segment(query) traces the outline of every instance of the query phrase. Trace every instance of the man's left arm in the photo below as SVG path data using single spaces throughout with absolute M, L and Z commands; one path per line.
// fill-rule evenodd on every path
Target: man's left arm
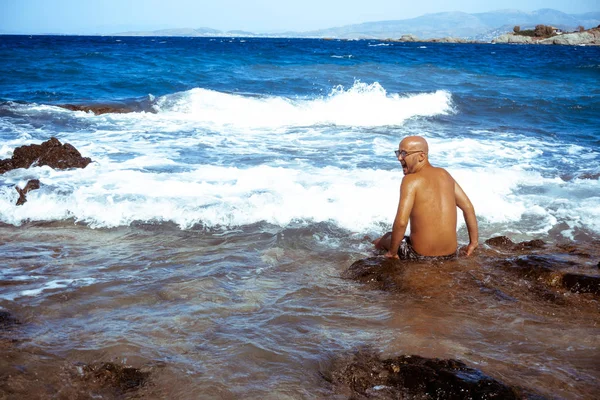
M 470 242 L 466 250 L 466 255 L 469 257 L 478 246 L 478 225 L 473 205 L 468 197 L 457 182 L 455 182 L 455 193 L 456 205 L 463 211 L 463 215 L 466 223 Z

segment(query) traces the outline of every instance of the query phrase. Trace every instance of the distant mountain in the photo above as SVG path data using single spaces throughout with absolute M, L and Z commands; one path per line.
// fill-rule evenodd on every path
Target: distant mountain
M 580 25 L 589 28 L 600 25 L 600 12 L 573 15 L 550 9 L 543 9 L 528 13 L 517 10 L 499 10 L 490 12 L 471 14 L 460 12 L 449 12 L 429 14 L 411 19 L 365 23 L 302 33 L 302 36 L 349 38 L 361 37 L 368 38 L 396 38 L 406 34 L 411 34 L 423 39 L 450 37 L 470 39 L 483 39 L 492 32 L 498 31 L 505 33 L 512 30 L 514 26 L 518 25 L 523 29 L 532 28 L 539 24 L 550 25 L 569 31 L 574 30 Z
M 225 32 L 209 28 L 187 29 L 172 29 L 148 32 L 127 32 L 115 34 L 117 36 L 246 36 L 269 37 L 303 37 L 357 39 L 363 38 L 384 39 L 393 39 L 410 34 L 422 39 L 450 37 L 488 41 L 501 34 L 512 31 L 513 27 L 518 25 L 523 29 L 532 28 L 539 24 L 551 25 L 566 31 L 573 31 L 579 26 L 590 28 L 600 25 L 600 12 L 592 12 L 581 14 L 568 14 L 552 9 L 542 9 L 531 12 L 524 12 L 517 10 L 500 10 L 482 13 L 471 14 L 462 12 L 449 12 L 429 14 L 410 19 L 370 22 L 304 32 L 286 32 L 271 34 L 259 34 L 242 31 L 231 31 Z
M 179 29 L 165 29 L 153 31 L 136 31 L 115 33 L 111 36 L 159 36 L 170 37 L 174 36 L 193 37 L 207 37 L 230 36 L 242 36 L 246 37 L 253 36 L 257 36 L 255 33 L 238 30 L 226 32 L 210 28 L 199 28 L 195 29 L 189 28 L 181 28 Z

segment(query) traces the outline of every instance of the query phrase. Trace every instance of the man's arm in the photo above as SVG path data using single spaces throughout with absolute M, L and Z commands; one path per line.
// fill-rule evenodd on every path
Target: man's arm
M 466 255 L 469 257 L 478 246 L 478 225 L 473 205 L 468 197 L 457 182 L 455 182 L 455 194 L 456 204 L 463 212 L 464 219 L 467 227 L 470 242 L 466 249 Z
M 397 253 L 401 242 L 404 237 L 414 203 L 416 192 L 416 180 L 409 176 L 405 176 L 402 181 L 400 189 L 400 196 L 398 208 L 395 219 L 393 224 L 390 247 L 384 257 L 393 258 L 399 258 Z

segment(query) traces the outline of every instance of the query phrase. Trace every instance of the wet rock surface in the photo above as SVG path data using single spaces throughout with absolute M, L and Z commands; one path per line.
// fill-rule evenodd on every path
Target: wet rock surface
M 599 242 L 580 244 L 573 242 L 550 245 L 539 240 L 516 243 L 507 237 L 495 237 L 487 241 L 470 257 L 459 257 L 455 261 L 426 263 L 387 259 L 382 256 L 358 260 L 342 273 L 342 277 L 360 282 L 363 287 L 391 293 L 390 300 L 401 309 L 411 304 L 411 310 L 425 310 L 426 318 L 412 317 L 410 313 L 404 313 L 398 331 L 431 332 L 433 323 L 438 325 L 437 333 L 445 334 L 445 311 L 452 310 L 464 316 L 464 330 L 479 329 L 483 337 L 493 337 L 502 331 L 502 335 L 519 337 L 511 342 L 520 348 L 525 341 L 532 340 L 531 335 L 520 335 L 521 330 L 536 329 L 552 321 L 563 321 L 566 331 L 575 330 L 567 352 L 596 340 L 588 334 L 581 334 L 578 327 L 593 323 L 597 308 L 600 286 L 596 258 L 600 252 Z M 323 376 L 343 397 L 353 399 L 531 399 L 555 398 L 550 391 L 540 391 L 540 386 L 514 376 L 503 382 L 497 381 L 510 375 L 498 368 L 488 375 L 473 367 L 485 358 L 477 355 L 478 347 L 477 341 L 465 345 L 467 352 L 450 344 L 451 352 L 443 344 L 432 352 L 430 346 L 421 347 L 419 342 L 408 344 L 410 337 L 399 333 L 398 338 L 390 338 L 401 355 L 409 348 L 411 356 L 404 355 L 381 359 L 372 352 L 362 351 L 345 360 L 338 359 Z M 571 363 L 585 365 L 584 370 L 594 363 L 594 355 L 587 356 L 585 352 L 570 355 L 561 362 L 566 365 Z M 495 324 L 488 318 L 489 310 L 504 309 L 495 318 L 506 318 L 505 323 L 488 330 L 487 326 Z M 532 341 L 534 347 L 552 349 L 554 340 L 537 338 Z M 579 379 L 594 382 L 592 368 L 588 377 L 583 374 Z M 427 311 L 442 304 L 444 312 Z M 519 369 L 519 359 L 507 361 Z M 425 355 L 441 356 L 446 358 L 426 358 Z
M 49 166 L 54 169 L 85 168 L 92 160 L 88 157 L 83 157 L 75 147 L 68 143 L 63 144 L 57 139 L 53 137 L 41 144 L 35 144 L 22 146 L 15 149 L 11 158 L 9 159 L 0 160 L 0 175 L 8 171 L 19 168 L 28 168 L 32 166 Z
M 112 113 L 128 113 L 135 112 L 136 110 L 127 106 L 119 105 L 96 104 L 84 105 L 69 104 L 59 105 L 59 107 L 73 111 L 78 111 L 91 112 L 97 115 Z
M 370 289 L 383 290 L 393 292 L 401 291 L 403 286 L 402 273 L 404 267 L 404 263 L 398 260 L 385 258 L 386 257 L 371 257 L 359 260 L 353 263 L 347 270 L 342 273 L 342 277 L 346 279 L 351 279 L 366 284 Z
M 494 248 L 505 250 L 513 252 L 521 252 L 533 250 L 538 249 L 543 249 L 546 245 L 544 241 L 538 239 L 529 241 L 524 241 L 519 243 L 515 243 L 509 238 L 505 236 L 501 236 L 497 237 L 491 238 L 485 241 L 485 244 Z
M 568 273 L 562 277 L 562 282 L 563 286 L 567 288 L 571 291 L 577 293 L 592 293 L 600 296 L 600 277 L 596 276 L 590 276 L 578 274 Z
M 565 290 L 580 294 L 600 295 L 600 276 L 596 276 L 593 267 L 583 267 L 580 262 L 570 259 L 575 256 L 578 260 L 593 258 L 593 249 L 582 248 L 573 243 L 564 243 L 551 247 L 541 240 L 533 240 L 516 243 L 506 236 L 499 236 L 484 241 L 490 250 L 480 249 L 480 260 L 487 268 L 500 269 L 512 276 L 513 282 L 517 285 L 522 281 L 527 282 L 527 292 L 540 299 L 560 305 L 566 305 Z M 407 272 L 423 266 L 418 263 L 376 256 L 358 260 L 342 273 L 342 278 L 354 280 L 363 283 L 370 289 L 392 292 L 405 292 L 410 289 L 405 278 Z M 490 283 L 476 277 L 472 270 L 470 274 L 482 291 L 492 293 L 500 299 L 514 301 L 515 299 Z M 435 267 L 436 261 L 431 261 L 428 268 Z M 594 242 L 590 246 L 600 248 L 600 244 Z
M 143 387 L 147 382 L 150 375 L 150 371 L 145 371 L 141 369 L 109 362 L 81 366 L 83 373 L 83 379 L 99 386 L 112 388 L 122 393 L 128 392 Z
M 22 205 L 27 201 L 26 196 L 26 195 L 29 191 L 39 189 L 40 187 L 40 181 L 36 179 L 33 179 L 28 181 L 23 189 L 22 189 L 17 186 L 15 188 L 19 194 L 19 198 L 16 203 L 17 206 Z
M 333 362 L 330 370 L 321 372 L 323 378 L 334 386 L 338 392 L 352 399 L 507 399 L 519 399 L 525 397 L 516 390 L 484 374 L 480 371 L 469 367 L 460 361 L 449 359 L 426 358 L 418 356 L 402 355 L 394 358 L 382 359 L 368 351 L 359 351 L 349 360 L 338 359 Z
M 10 312 L 6 310 L 0 309 L 0 330 L 4 330 L 9 328 L 19 323 L 19 322 Z

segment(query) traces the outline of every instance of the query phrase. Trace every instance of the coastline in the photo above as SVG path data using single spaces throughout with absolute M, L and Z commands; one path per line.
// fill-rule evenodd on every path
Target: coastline
M 65 34 L 5 34 L 0 33 L 0 36 L 30 36 L 93 37 L 142 38 L 150 37 L 163 38 L 193 38 L 216 39 L 222 38 L 257 39 L 289 39 L 300 40 L 351 41 L 358 41 L 362 40 L 398 43 L 434 43 L 457 44 L 520 44 L 582 46 L 600 46 L 600 28 L 593 28 L 582 32 L 572 32 L 545 38 L 540 38 L 517 35 L 513 33 L 506 33 L 494 38 L 490 41 L 475 40 L 458 37 L 421 38 L 412 34 L 405 34 L 398 38 L 377 38 L 362 37 L 352 38 L 292 36 L 285 36 L 275 35 L 271 36 L 243 35 L 208 35 L 204 36 L 192 35 L 162 35 L 158 34 L 138 35 L 119 34 L 109 35 L 87 35 Z

